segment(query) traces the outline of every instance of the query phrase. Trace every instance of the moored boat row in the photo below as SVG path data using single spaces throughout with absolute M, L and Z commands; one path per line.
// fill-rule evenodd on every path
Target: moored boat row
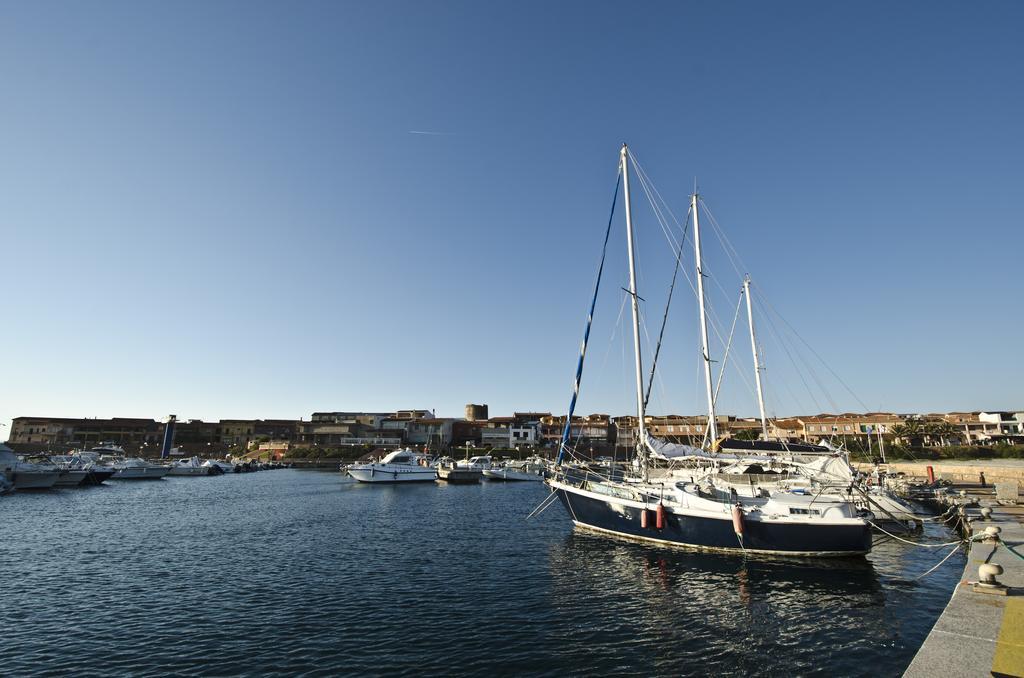
M 53 488 L 67 488 L 102 484 L 108 480 L 158 480 L 168 476 L 207 476 L 282 468 L 287 464 L 265 463 L 255 461 L 235 462 L 223 460 L 202 460 L 197 457 L 176 461 L 171 464 L 154 463 L 141 458 L 126 456 L 123 449 L 115 445 L 103 445 L 87 450 L 78 450 L 62 455 L 20 457 L 6 445 L 0 444 L 0 493 L 16 490 L 47 490 Z
M 463 461 L 456 461 L 448 457 L 435 458 L 420 452 L 406 448 L 392 451 L 376 462 L 342 465 L 340 470 L 357 481 L 367 483 L 429 482 L 439 480 L 451 483 L 476 483 L 483 478 L 502 481 L 543 481 L 547 462 L 536 456 L 523 461 L 508 461 L 496 463 L 490 455 L 473 456 Z

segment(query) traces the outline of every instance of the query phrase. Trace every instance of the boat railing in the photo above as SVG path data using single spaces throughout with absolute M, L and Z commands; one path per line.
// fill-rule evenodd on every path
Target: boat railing
M 838 496 L 842 497 L 847 501 L 852 501 L 852 496 L 850 493 L 850 485 L 847 483 L 823 483 L 818 485 L 818 489 L 808 506 L 809 507 L 813 506 L 822 496 Z

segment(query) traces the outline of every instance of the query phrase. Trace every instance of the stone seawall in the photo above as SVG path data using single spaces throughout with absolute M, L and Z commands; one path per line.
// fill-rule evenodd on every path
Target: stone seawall
M 927 467 L 931 465 L 936 478 L 957 482 L 978 482 L 980 473 L 984 472 L 986 480 L 989 484 L 996 482 L 1024 482 L 1024 460 L 973 460 L 969 461 L 947 461 L 897 462 L 886 465 L 891 473 L 902 472 L 912 476 L 927 477 Z M 863 471 L 870 471 L 872 465 L 860 463 L 854 465 Z

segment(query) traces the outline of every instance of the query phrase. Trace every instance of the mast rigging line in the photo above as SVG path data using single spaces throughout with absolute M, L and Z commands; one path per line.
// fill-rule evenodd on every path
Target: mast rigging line
M 662 203 L 673 220 L 675 227 L 679 227 L 678 219 L 664 200 L 651 179 L 638 163 L 630 151 L 637 177 L 669 246 L 674 251 L 680 251 L 686 242 L 686 237 L 693 212 L 693 204 L 688 208 L 687 217 L 683 227 L 682 241 L 678 243 L 655 198 Z M 724 334 L 724 325 L 718 315 L 713 302 L 705 296 L 705 305 L 710 328 L 723 348 L 729 343 Z M 724 297 L 732 297 L 726 291 L 717 277 L 707 270 L 703 270 L 704 276 L 711 280 Z M 749 391 L 755 393 L 754 387 L 749 381 L 746 374 L 737 365 L 737 373 Z M 698 297 L 698 289 L 684 266 L 683 268 L 684 276 L 694 296 Z M 730 248 L 732 244 L 723 239 L 724 234 L 716 234 L 725 251 L 727 243 Z M 706 206 L 704 200 L 698 196 L 699 204 Z M 720 228 L 712 222 L 716 229 Z M 735 261 L 731 262 L 735 269 Z M 674 272 L 673 281 L 677 277 Z M 726 250 L 727 255 L 733 258 Z
M 687 218 L 684 226 L 682 238 L 676 251 L 676 257 L 674 270 L 669 290 L 660 330 L 652 361 L 651 369 L 644 401 L 644 405 L 645 411 L 648 404 L 654 379 L 659 356 L 662 344 L 673 294 L 679 271 L 681 267 L 682 249 L 685 243 L 686 233 L 689 225 L 690 213 L 688 210 Z
M 718 379 L 714 393 L 714 400 L 717 403 L 720 390 L 728 361 L 735 329 L 740 313 L 743 297 L 741 292 L 736 309 L 723 357 Z
M 765 308 L 775 314 L 779 319 L 832 375 L 866 412 L 871 410 L 817 352 L 774 307 L 767 299 L 763 293 L 758 290 L 757 294 L 759 301 Z M 736 273 L 742 277 L 741 268 L 746 269 L 744 261 L 719 224 L 713 213 L 707 206 L 704 200 L 699 199 L 727 256 Z M 841 409 L 832 399 L 828 392 L 814 374 L 814 370 L 804 361 L 806 366 L 826 398 L 835 409 Z
M 799 340 L 858 403 L 866 411 L 871 411 L 856 394 L 815 350 L 771 304 L 760 290 L 757 290 L 758 302 L 765 311 L 764 315 L 770 325 L 774 325 L 768 311 L 776 315 L 789 331 Z M 699 202 L 704 208 L 723 250 L 737 274 L 742 277 L 740 267 L 746 269 L 745 262 L 728 237 L 703 199 Z M 799 351 L 795 354 L 832 408 L 837 412 L 842 409 L 834 399 L 806 358 Z M 817 400 L 803 376 L 803 372 L 790 354 L 789 359 L 812 399 Z M 780 344 L 784 343 L 782 332 L 773 330 Z M 815 403 L 816 408 L 821 409 L 821 404 Z M 788 347 L 782 347 L 788 354 Z
M 632 162 L 637 178 L 654 215 L 671 250 L 677 253 L 674 272 L 662 328 L 656 350 L 660 351 L 668 309 L 681 260 L 681 252 L 686 243 L 690 220 L 693 216 L 694 204 L 689 205 L 685 221 L 682 225 L 682 238 L 678 242 L 673 230 L 680 228 L 680 222 L 649 176 L 638 162 L 631 149 L 627 149 L 627 153 Z M 705 296 L 704 304 L 710 328 L 727 354 L 735 330 L 730 330 L 728 340 L 724 335 L 724 325 L 719 317 L 714 304 Z M 719 242 L 735 269 L 738 254 L 712 217 L 713 226 Z M 756 390 L 738 364 L 734 363 L 736 372 L 750 393 L 756 395 Z M 726 291 L 719 280 L 707 270 L 702 270 L 704 277 L 709 278 L 724 297 L 732 297 Z M 644 409 L 648 405 L 652 389 L 656 365 L 652 365 L 650 380 L 647 386 L 644 402 Z M 686 267 L 682 267 L 687 282 L 695 297 L 699 299 L 698 287 L 688 273 Z M 721 375 L 719 381 L 719 388 L 715 389 L 714 396 L 716 402 L 721 382 Z M 697 196 L 700 205 L 707 206 L 703 199 Z M 722 376 L 724 376 L 726 361 L 723 361 Z M 671 218 L 672 224 L 665 215 L 666 211 Z M 658 357 L 655 353 L 655 364 Z M 710 420 L 707 425 L 710 429 Z
M 837 380 L 858 403 L 867 412 L 871 410 L 816 351 L 796 330 L 767 299 L 759 290 L 757 295 L 760 301 L 780 319 L 801 343 L 805 345 L 817 359 Z
M 571 434 L 572 418 L 579 393 L 586 351 L 589 339 L 594 313 L 607 253 L 607 249 L 620 186 L 623 178 L 623 168 L 620 163 L 613 194 L 613 198 L 605 234 L 600 262 L 596 279 L 593 298 L 587 318 L 583 340 L 574 382 L 574 387 L 566 419 L 558 455 L 556 461 L 556 465 L 560 465 L 563 460 Z

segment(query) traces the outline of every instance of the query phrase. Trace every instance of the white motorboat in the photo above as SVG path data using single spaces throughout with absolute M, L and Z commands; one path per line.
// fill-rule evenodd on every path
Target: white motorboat
M 172 476 L 210 476 L 213 472 L 213 467 L 205 465 L 196 455 L 190 458 L 178 460 L 171 464 L 170 469 L 167 475 Z
M 84 483 L 90 471 L 84 469 L 80 469 L 57 466 L 60 475 L 54 487 L 76 487 Z
M 487 455 L 470 457 L 468 460 L 457 462 L 455 468 L 482 471 L 492 467 L 492 457 Z
M 50 456 L 49 460 L 59 468 L 63 470 L 81 471 L 85 474 L 79 485 L 99 485 L 112 476 L 116 470 L 109 466 L 99 464 L 92 458 L 85 458 L 78 454 L 72 453 L 67 455 L 58 455 Z
M 532 458 L 521 462 L 510 462 L 500 465 L 492 466 L 482 471 L 484 477 L 493 480 L 534 482 L 543 481 L 546 466 L 541 460 Z
M 102 443 L 90 449 L 89 452 L 95 457 L 101 456 L 124 457 L 126 453 L 123 447 L 114 443 L 106 442 L 108 443 Z
M 227 473 L 235 473 L 235 465 L 229 462 L 221 460 L 208 460 L 203 462 L 202 466 L 210 469 L 210 475 L 215 475 Z
M 17 490 L 34 489 L 48 489 L 54 486 L 60 476 L 60 471 L 53 464 L 37 464 L 20 460 L 10 448 L 0 443 L 0 471 Z
M 170 470 L 170 467 L 158 464 L 154 464 L 140 458 L 121 458 L 113 461 L 112 466 L 116 469 L 112 479 L 119 480 L 137 480 L 160 479 L 167 475 Z
M 364 464 L 354 464 L 348 467 L 348 474 L 357 481 L 367 483 L 386 483 L 434 481 L 438 475 L 435 468 L 429 465 L 427 456 L 407 448 L 393 451 L 384 457 L 380 462 Z

